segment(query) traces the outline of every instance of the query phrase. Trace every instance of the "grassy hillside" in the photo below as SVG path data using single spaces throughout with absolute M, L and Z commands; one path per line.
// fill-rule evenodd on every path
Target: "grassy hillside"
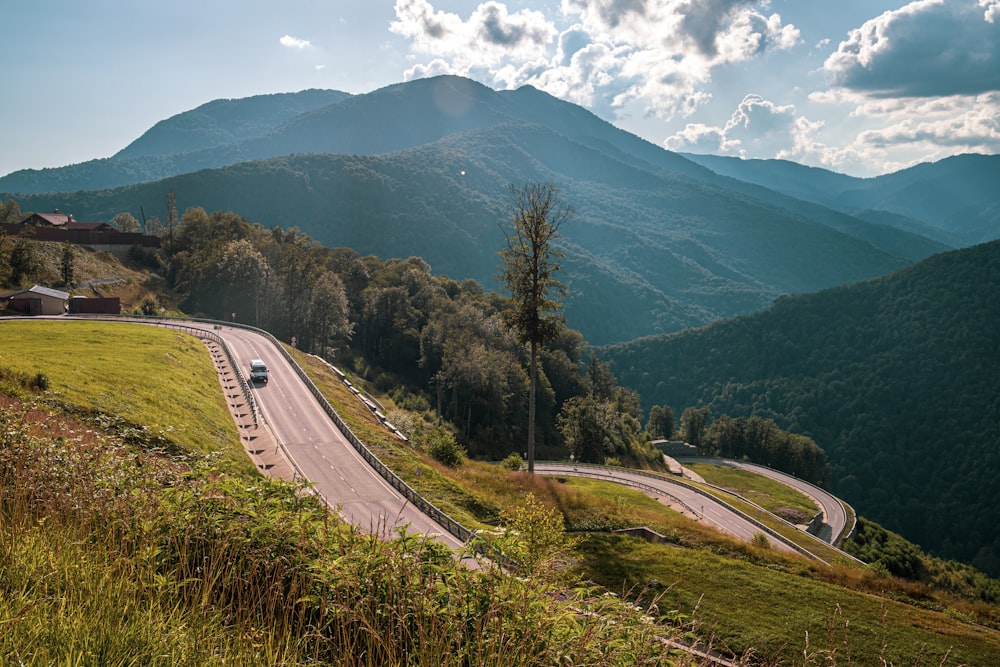
M 668 337 L 652 337 L 604 350 L 621 382 L 639 391 L 647 405 L 669 403 L 678 414 L 687 406 L 707 405 L 712 415 L 758 415 L 775 419 L 784 428 L 811 436 L 825 451 L 830 465 L 829 486 L 862 513 L 939 555 L 971 563 L 988 572 L 1000 574 L 1000 544 L 992 520 L 1000 493 L 1000 461 L 997 457 L 997 433 L 1000 426 L 1000 369 L 997 365 L 1000 316 L 1000 243 L 996 242 L 939 255 L 887 277 L 805 296 L 782 298 L 767 312 Z
M 247 472 L 253 469 L 240 443 L 239 435 L 220 388 L 219 381 L 205 345 L 195 337 L 174 331 L 135 324 L 79 321 L 53 322 L 0 319 L 0 333 L 5 344 L 0 349 L 0 368 L 31 377 L 41 374 L 46 378 L 46 398 L 96 424 L 109 426 L 123 437 L 152 447 L 163 446 L 174 452 L 187 451 L 219 456 L 221 467 Z

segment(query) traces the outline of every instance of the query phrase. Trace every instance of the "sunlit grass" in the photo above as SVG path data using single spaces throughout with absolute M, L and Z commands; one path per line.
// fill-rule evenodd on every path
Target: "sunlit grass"
M 735 492 L 765 509 L 794 523 L 807 523 L 819 510 L 814 501 L 797 490 L 770 478 L 737 467 L 698 462 L 686 464 L 686 467 L 694 471 L 711 484 Z
M 951 645 L 973 665 L 989 665 L 1000 640 L 995 632 L 964 621 L 947 611 L 949 602 L 937 599 L 938 613 L 913 606 L 913 599 L 926 606 L 931 598 L 922 592 L 853 565 L 829 567 L 776 549 L 743 544 L 695 520 L 685 517 L 641 492 L 609 482 L 572 477 L 547 478 L 472 460 L 453 470 L 389 436 L 356 397 L 331 376 L 334 386 L 323 386 L 332 403 L 351 422 L 358 423 L 394 470 L 439 507 L 448 507 L 459 521 L 481 521 L 491 513 L 465 511 L 470 506 L 499 509 L 514 503 L 528 493 L 563 513 L 568 530 L 605 531 L 644 525 L 666 537 L 668 545 L 655 546 L 633 539 L 598 533 L 584 542 L 579 576 L 605 584 L 611 590 L 637 594 L 652 580 L 671 587 L 659 604 L 660 612 L 678 609 L 682 618 L 694 617 L 702 622 L 698 635 L 725 643 L 738 655 L 748 651 L 764 664 L 839 665 L 880 665 L 879 656 L 893 659 L 895 665 L 962 664 L 951 656 L 942 661 Z M 771 480 L 751 481 L 740 475 L 728 480 L 730 486 L 755 492 L 762 505 L 816 511 L 810 499 Z M 778 531 L 802 542 L 828 562 L 839 562 L 837 552 L 781 522 L 769 520 Z M 755 515 L 753 506 L 723 494 L 747 514 Z
M 195 337 L 173 330 L 126 322 L 0 320 L 0 366 L 31 376 L 41 373 L 48 379 L 47 397 L 75 408 L 122 419 L 136 430 L 135 436 L 140 439 L 164 438 L 184 450 L 204 454 L 220 454 L 230 468 L 250 473 L 254 469 L 240 444 L 239 435 L 221 389 L 217 373 L 205 344 Z
M 580 547 L 586 565 L 596 580 L 614 590 L 642 590 L 652 581 L 668 590 L 660 604 L 700 621 L 700 635 L 713 636 L 739 654 L 751 648 L 758 656 L 783 656 L 793 664 L 910 665 L 921 664 L 938 665 L 945 656 L 950 656 L 946 664 L 991 665 L 1000 651 L 1000 634 L 975 624 L 958 622 L 949 615 L 827 583 L 817 576 L 806 576 L 719 555 L 707 550 L 652 544 L 620 536 L 593 536 Z M 836 652 L 833 660 L 801 661 L 807 641 L 813 651 Z M 871 588 L 878 587 L 877 577 L 869 572 Z M 884 581 L 886 589 L 892 588 L 890 581 Z
M 411 536 L 370 535 L 342 523 L 313 497 L 279 480 L 228 476 L 201 460 L 193 467 L 153 452 L 140 450 L 58 414 L 48 414 L 31 398 L 0 398 L 0 665 L 346 665 L 361 667 L 393 665 L 529 667 L 560 664 L 632 665 L 665 663 L 662 639 L 674 633 L 634 606 L 591 586 L 565 587 L 553 579 L 513 577 L 486 562 L 481 569 L 463 567 L 438 543 Z

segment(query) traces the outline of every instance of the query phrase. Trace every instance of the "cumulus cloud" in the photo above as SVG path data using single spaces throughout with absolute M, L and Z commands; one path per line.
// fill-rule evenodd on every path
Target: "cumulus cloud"
M 524 10 L 511 14 L 503 3 L 491 1 L 479 5 L 467 21 L 453 13 L 435 10 L 428 0 L 397 0 L 395 5 L 396 19 L 390 25 L 390 30 L 411 40 L 414 49 L 447 63 L 452 72 L 467 72 L 474 68 L 491 68 L 508 59 L 524 61 L 544 56 L 558 35 L 555 27 L 540 11 Z M 410 71 L 423 71 L 419 68 Z
M 934 96 L 971 95 L 1000 90 L 1000 22 L 995 20 L 1000 14 L 1000 0 L 961 1 L 919 0 L 897 10 L 886 12 L 850 32 L 849 36 L 825 62 L 824 69 L 834 85 L 876 96 L 930 97 Z
M 775 156 L 788 157 L 800 150 L 804 139 L 800 136 L 803 131 L 815 132 L 817 126 L 798 116 L 794 105 L 780 105 L 755 94 L 749 94 L 743 99 L 724 126 L 714 127 L 701 124 L 688 124 L 684 129 L 665 140 L 664 144 L 668 149 L 695 152 L 707 152 L 748 157 Z
M 877 116 L 888 121 L 878 128 L 861 132 L 854 143 L 858 150 L 869 147 L 889 153 L 901 146 L 918 153 L 920 161 L 926 161 L 961 152 L 1000 153 L 1000 91 L 973 96 L 954 96 L 942 98 L 908 100 L 904 103 L 880 104 L 873 102 L 861 105 L 853 113 L 858 116 Z
M 995 23 L 1000 15 L 1000 0 L 979 0 L 979 5 L 985 9 L 984 20 L 990 23 Z
M 678 11 L 682 17 L 680 26 L 683 30 L 692 40 L 702 53 L 710 57 L 717 55 L 717 42 L 720 36 L 725 33 L 725 25 L 732 20 L 733 15 L 740 9 L 753 4 L 752 0 L 691 0 L 679 6 Z
M 783 24 L 780 15 L 765 16 L 753 8 L 767 5 L 761 0 L 561 0 L 561 16 L 573 24 L 561 30 L 541 12 L 531 10 L 509 11 L 504 3 L 493 0 L 480 4 L 467 19 L 450 12 L 436 10 L 429 0 L 396 0 L 396 17 L 389 29 L 410 40 L 414 50 L 432 58 L 407 70 L 406 78 L 445 72 L 474 76 L 509 88 L 529 84 L 579 104 L 608 111 L 636 102 L 644 105 L 644 112 L 663 117 L 690 113 L 709 98 L 701 89 L 710 80 L 712 69 L 724 63 L 746 61 L 770 50 L 790 48 L 801 40 L 797 28 Z
M 299 50 L 304 50 L 311 47 L 311 43 L 307 40 L 294 37 L 286 34 L 280 38 L 279 43 L 283 46 L 287 48 Z

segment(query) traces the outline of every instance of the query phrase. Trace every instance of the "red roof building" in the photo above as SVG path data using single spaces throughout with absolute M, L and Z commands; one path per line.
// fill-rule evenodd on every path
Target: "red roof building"
M 24 225 L 35 225 L 39 226 L 70 230 L 99 231 L 113 231 L 115 227 L 103 222 L 83 222 L 75 220 L 71 214 L 62 213 L 57 209 L 52 213 L 35 213 L 20 222 Z

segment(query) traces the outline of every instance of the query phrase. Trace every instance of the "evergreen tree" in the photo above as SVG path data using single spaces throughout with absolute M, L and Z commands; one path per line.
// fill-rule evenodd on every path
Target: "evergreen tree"
M 62 284 L 68 287 L 73 283 L 74 277 L 74 270 L 75 250 L 73 244 L 67 242 L 63 244 L 60 263 Z

